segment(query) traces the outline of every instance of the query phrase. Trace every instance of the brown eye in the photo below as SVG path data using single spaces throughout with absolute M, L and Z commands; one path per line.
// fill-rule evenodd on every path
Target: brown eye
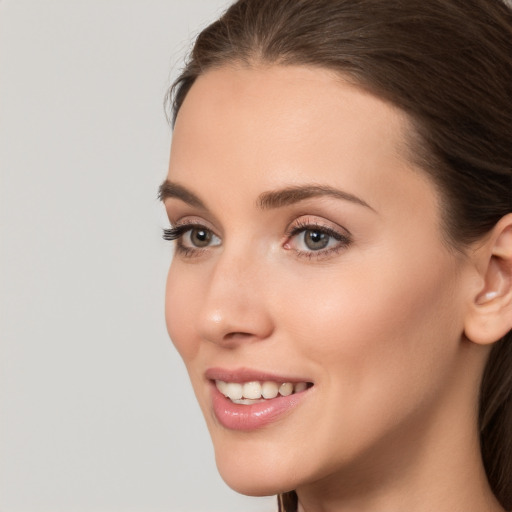
M 210 249 L 221 245 L 222 241 L 211 229 L 199 224 L 182 224 L 169 229 L 164 229 L 163 238 L 169 241 L 176 241 L 175 249 L 177 254 L 187 258 L 199 255 Z
M 190 230 L 189 235 L 190 242 L 192 246 L 199 247 L 207 247 L 211 243 L 213 236 L 211 231 L 204 228 L 197 227 L 199 228 L 194 228 Z
M 305 224 L 298 222 L 296 226 L 292 228 L 284 247 L 287 250 L 293 249 L 299 257 L 312 257 L 325 258 L 347 248 L 351 242 L 350 235 L 346 234 L 327 226 L 318 225 L 312 222 Z
M 332 237 L 328 234 L 324 232 L 317 230 L 304 230 L 304 243 L 307 248 L 314 251 L 324 249 L 328 245 L 330 240 Z

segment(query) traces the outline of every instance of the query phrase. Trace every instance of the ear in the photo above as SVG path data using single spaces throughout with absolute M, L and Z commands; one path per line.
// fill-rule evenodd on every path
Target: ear
M 486 345 L 498 341 L 512 329 L 512 213 L 502 218 L 476 250 L 474 254 L 481 279 L 472 299 L 465 323 L 465 334 L 468 339 L 478 344 Z

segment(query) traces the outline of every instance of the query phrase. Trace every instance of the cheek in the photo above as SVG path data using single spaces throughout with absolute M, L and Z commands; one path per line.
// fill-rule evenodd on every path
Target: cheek
M 195 292 L 190 280 L 186 277 L 186 273 L 178 269 L 174 261 L 171 265 L 168 275 L 166 288 L 165 311 L 165 316 L 168 333 L 175 347 L 186 364 L 195 358 L 199 349 L 199 343 L 194 333 L 193 329 L 198 312 L 200 295 Z
M 413 264 L 404 261 L 392 266 L 369 265 L 359 270 L 350 269 L 340 270 L 317 281 L 307 281 L 307 290 L 301 288 L 305 281 L 290 284 L 290 296 L 303 298 L 294 302 L 293 307 L 286 310 L 287 323 L 293 326 L 296 347 L 306 356 L 324 370 L 326 379 L 337 387 L 350 390 L 358 395 L 358 401 L 362 408 L 365 402 L 375 401 L 376 396 L 388 397 L 397 393 L 406 398 L 409 389 L 411 393 L 430 393 L 433 388 L 431 380 L 433 368 L 439 381 L 448 376 L 450 365 L 454 360 L 463 327 L 462 318 L 458 313 L 453 291 L 457 287 L 453 266 L 446 261 L 437 266 L 430 260 L 423 265 L 417 258 Z M 396 273 L 396 267 L 401 269 L 400 276 Z

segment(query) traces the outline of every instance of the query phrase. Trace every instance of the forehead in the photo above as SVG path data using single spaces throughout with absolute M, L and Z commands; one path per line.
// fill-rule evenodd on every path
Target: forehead
M 303 142 L 307 139 L 323 139 L 330 134 L 334 137 L 343 136 L 345 143 L 377 142 L 370 136 L 384 128 L 388 136 L 385 141 L 390 143 L 389 149 L 396 150 L 403 140 L 404 126 L 408 124 L 405 115 L 391 105 L 345 80 L 341 76 L 323 68 L 272 65 L 252 67 L 228 66 L 211 70 L 198 77 L 188 94 L 179 113 L 175 129 L 175 139 L 184 131 L 196 135 L 209 135 L 206 138 L 228 136 L 232 140 L 272 143 L 279 145 L 283 140 Z M 342 130 L 349 122 L 352 129 Z M 366 137 L 359 137 L 364 130 Z
M 173 137 L 169 176 L 174 182 L 215 184 L 220 191 L 223 183 L 232 185 L 236 183 L 246 188 L 253 185 L 255 194 L 271 188 L 313 182 L 325 183 L 347 189 L 356 194 L 363 194 L 377 206 L 390 181 L 391 174 L 406 172 L 410 174 L 413 164 L 406 159 L 406 134 L 409 129 L 407 117 L 398 109 L 328 70 L 302 66 L 274 66 L 253 67 L 231 66 L 212 70 L 199 77 L 189 92 L 178 115 Z M 392 180 L 395 189 L 387 191 L 392 194 L 400 193 L 400 181 Z M 414 173 L 421 182 L 425 180 L 424 173 Z

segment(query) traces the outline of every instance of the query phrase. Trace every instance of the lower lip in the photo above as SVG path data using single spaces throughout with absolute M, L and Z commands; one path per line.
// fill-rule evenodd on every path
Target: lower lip
M 263 427 L 279 419 L 296 408 L 303 400 L 309 389 L 304 391 L 287 396 L 280 396 L 250 405 L 236 404 L 219 392 L 214 383 L 212 383 L 213 410 L 216 418 L 221 425 L 229 430 L 248 431 L 258 429 Z

